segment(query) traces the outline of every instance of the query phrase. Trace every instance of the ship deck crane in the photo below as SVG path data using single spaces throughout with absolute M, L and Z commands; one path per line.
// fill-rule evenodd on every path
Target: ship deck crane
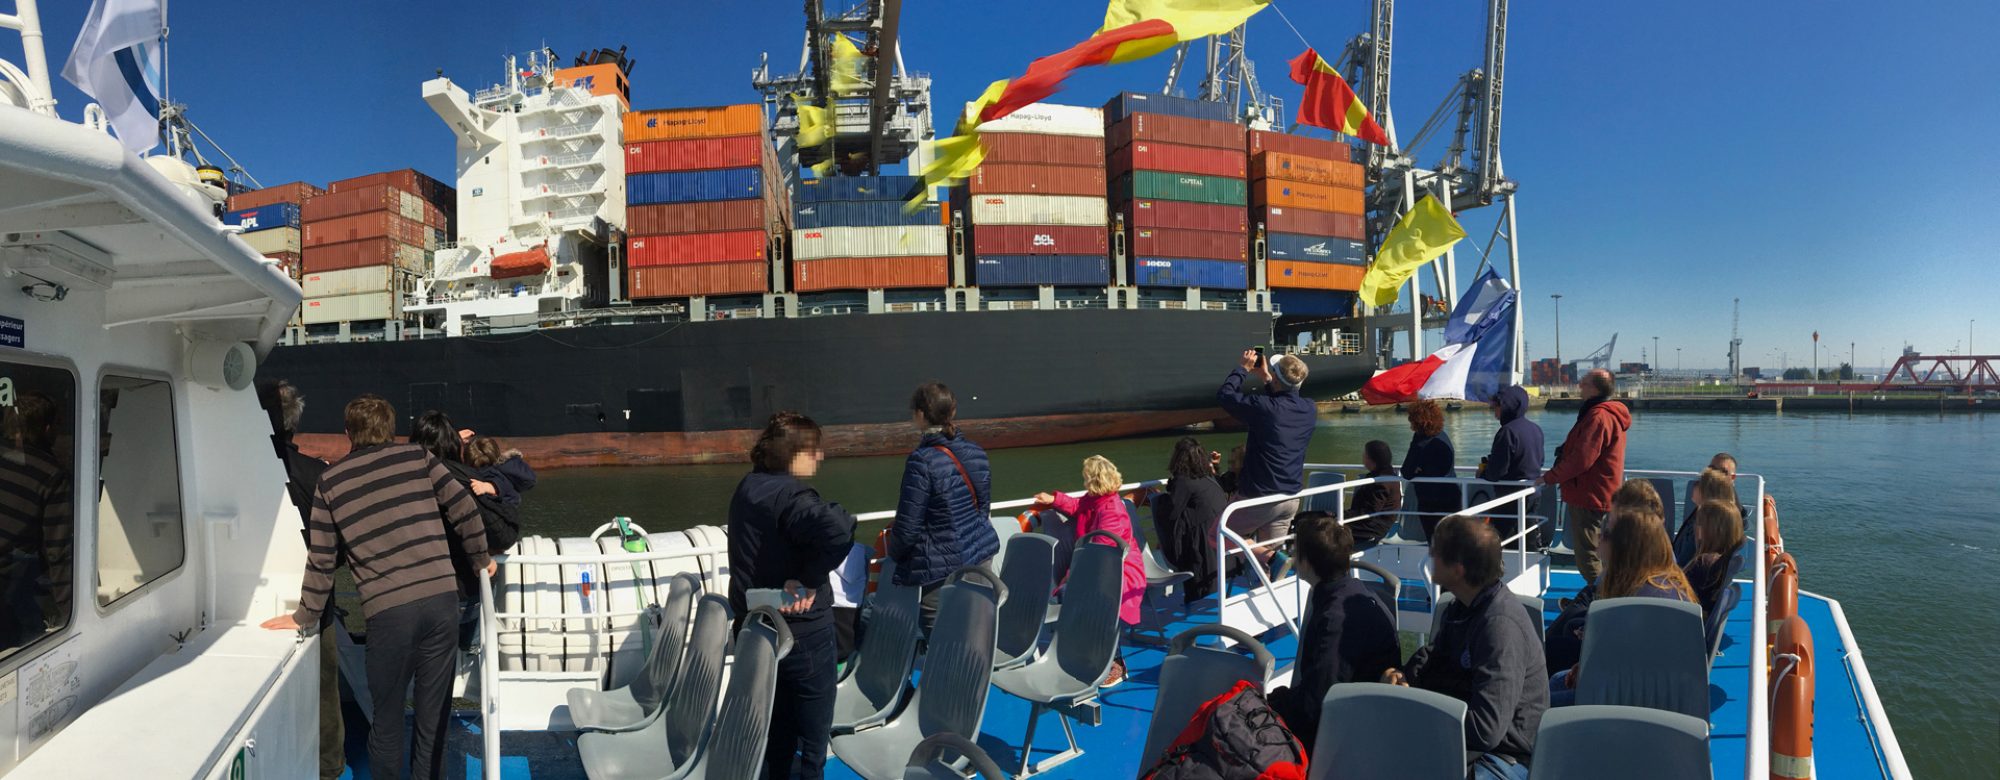
M 829 0 L 805 0 L 806 26 L 797 73 L 772 76 L 768 52 L 752 75 L 752 85 L 763 94 L 774 133 L 783 143 L 795 140 L 799 127 L 795 101 L 801 100 L 830 109 L 835 132 L 830 143 L 796 151 L 801 168 L 833 159 L 844 174 L 879 173 L 884 166 L 900 163 L 911 157 L 923 142 L 933 139 L 929 75 L 906 70 L 899 43 L 901 0 L 862 0 L 839 12 L 828 12 Z M 831 78 L 835 36 L 849 36 L 868 65 L 859 78 L 866 88 L 835 95 Z

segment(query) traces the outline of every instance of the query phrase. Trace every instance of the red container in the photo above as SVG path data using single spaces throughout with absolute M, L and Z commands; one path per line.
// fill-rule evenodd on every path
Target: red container
M 301 271 L 310 274 L 369 266 L 398 265 L 408 266 L 413 263 L 398 261 L 424 258 L 423 251 L 409 245 L 383 238 L 329 244 L 306 248 L 302 253 Z M 415 272 L 428 269 L 410 268 Z
M 431 246 L 431 229 L 421 222 L 390 213 L 377 211 L 317 221 L 308 221 L 303 224 L 302 245 L 307 248 L 372 238 L 386 238 L 403 243 L 427 247 Z
M 226 211 L 233 212 L 284 202 L 304 204 L 325 192 L 319 187 L 303 182 L 292 182 L 232 196 L 227 199 Z
M 790 265 L 794 292 L 812 292 L 829 290 L 942 287 L 949 286 L 949 264 L 945 256 L 903 256 L 897 257 L 842 258 L 795 261 Z
M 1365 176 L 1363 166 L 1353 163 L 1272 151 L 1266 151 L 1252 156 L 1251 178 L 1272 178 L 1356 189 L 1365 188 Z
M 1245 127 L 1236 123 L 1194 119 L 1162 114 L 1134 113 L 1125 121 L 1112 125 L 1108 132 L 1106 148 L 1117 149 L 1136 141 L 1146 141 L 1239 150 L 1245 149 Z
M 985 164 L 1035 164 L 1101 167 L 1105 164 L 1105 148 L 1101 138 L 1012 132 L 981 133 L 981 142 L 986 150 Z
M 331 182 L 326 189 L 330 193 L 384 184 L 417 194 L 425 200 L 447 208 L 455 208 L 455 189 L 413 169 L 401 169 Z
M 628 205 L 626 213 L 627 230 L 630 235 L 662 235 L 690 233 L 761 230 L 767 227 L 768 205 L 765 199 L 734 200 L 646 205 Z
M 387 212 L 409 217 L 402 210 L 407 192 L 387 185 L 377 185 L 321 195 L 306 203 L 302 209 L 301 219 L 306 222 L 317 222 L 339 217 L 370 212 Z M 423 224 L 441 228 L 450 227 L 451 220 L 446 210 L 433 203 L 420 201 Z
M 629 295 L 635 299 L 646 299 L 708 295 L 745 294 L 761 293 L 768 290 L 768 264 L 760 261 L 675 265 L 629 269 Z
M 1042 165 L 1000 165 L 986 164 L 979 167 L 967 182 L 967 191 L 971 194 L 1031 194 L 1103 197 L 1107 191 L 1105 171 L 1101 168 Z
M 1108 232 L 1104 227 L 1091 226 L 1020 225 L 989 225 L 976 227 L 973 231 L 974 253 L 980 255 L 1103 255 L 1109 252 Z
M 666 140 L 627 144 L 625 148 L 627 174 L 753 167 L 761 167 L 765 146 L 763 136 L 744 136 Z
M 1124 215 L 1126 225 L 1141 227 L 1163 227 L 1244 233 L 1248 231 L 1247 209 L 1237 206 L 1161 200 L 1137 200 L 1120 204 L 1116 210 Z
M 666 235 L 634 236 L 628 240 L 627 265 L 632 268 L 764 260 L 768 244 L 766 233 L 761 230 L 736 231 Z
M 1350 163 L 1353 158 L 1353 148 L 1344 142 L 1286 134 L 1272 131 L 1254 130 L 1247 133 L 1247 150 L 1252 157 L 1262 152 L 1271 151 Z
M 1172 228 L 1135 227 L 1130 229 L 1128 255 L 1138 257 L 1163 257 L 1242 261 L 1248 258 L 1247 236 L 1243 233 Z
M 1274 206 L 1256 211 L 1255 217 L 1266 225 L 1266 232 L 1336 237 L 1353 240 L 1362 240 L 1366 238 L 1365 218 L 1360 215 L 1338 213 L 1291 207 Z
M 1109 174 L 1111 178 L 1136 170 L 1153 170 L 1244 179 L 1247 170 L 1246 156 L 1236 150 L 1141 141 L 1122 146 L 1112 157 Z

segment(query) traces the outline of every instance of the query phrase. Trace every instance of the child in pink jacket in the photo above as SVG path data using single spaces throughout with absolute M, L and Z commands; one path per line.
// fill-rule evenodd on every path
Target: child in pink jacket
M 1135 537 L 1132 519 L 1118 493 L 1122 477 L 1114 464 L 1103 456 L 1092 455 L 1083 462 L 1086 495 L 1079 500 L 1059 491 L 1038 494 L 1035 499 L 1075 518 L 1077 539 L 1099 530 L 1107 531 L 1123 541 L 1126 546 L 1123 562 L 1120 620 L 1129 626 L 1139 623 L 1146 584 L 1141 548 Z M 1107 687 L 1121 682 L 1124 676 L 1124 665 L 1121 657 L 1116 662 L 1105 683 Z

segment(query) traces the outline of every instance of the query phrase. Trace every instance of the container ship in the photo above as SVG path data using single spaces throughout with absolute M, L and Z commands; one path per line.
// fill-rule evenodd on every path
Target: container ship
M 922 181 L 882 171 L 923 165 L 932 139 L 928 77 L 861 52 L 896 50 L 870 33 L 831 24 L 812 37 L 799 76 L 756 75 L 764 102 L 714 107 L 633 109 L 625 50 L 594 50 L 563 64 L 549 49 L 509 57 L 504 80 L 471 93 L 443 76 L 424 82 L 422 96 L 456 138 L 456 181 L 450 186 L 408 169 L 316 185 L 296 183 L 234 196 L 227 214 L 252 244 L 294 270 L 306 297 L 297 320 L 259 372 L 297 385 L 311 398 L 298 440 L 317 456 L 343 455 L 341 404 L 362 392 L 385 396 L 409 417 L 432 408 L 521 450 L 540 467 L 741 461 L 762 422 L 775 410 L 802 410 L 827 427 L 834 455 L 891 454 L 909 446 L 909 392 L 930 379 L 953 387 L 967 433 L 990 447 L 1028 446 L 1142 434 L 1218 420 L 1215 388 L 1246 347 L 1301 354 L 1312 370 L 1306 393 L 1325 400 L 1351 393 L 1376 369 L 1376 351 L 1353 311 L 1365 255 L 1361 170 L 1347 144 L 1247 127 L 1227 104 L 1151 94 L 1121 93 L 1099 107 L 1036 104 L 982 128 L 989 157 L 970 179 L 909 210 Z

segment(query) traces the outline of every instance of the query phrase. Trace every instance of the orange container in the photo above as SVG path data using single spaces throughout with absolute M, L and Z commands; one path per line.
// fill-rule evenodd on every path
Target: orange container
M 1271 260 L 1267 264 L 1266 280 L 1269 287 L 1280 288 L 1352 291 L 1358 290 L 1366 270 L 1365 266 L 1327 263 Z
M 825 290 L 943 287 L 949 286 L 949 266 L 945 256 L 904 256 L 898 257 L 840 258 L 795 261 L 791 264 L 794 290 L 798 292 L 812 292 Z
M 761 261 L 737 262 L 631 268 L 629 295 L 635 299 L 648 299 L 705 295 L 752 294 L 765 292 L 768 288 L 768 263 Z
M 1254 157 L 1251 168 L 1251 178 L 1270 178 L 1356 189 L 1365 187 L 1364 168 L 1357 164 L 1279 152 L 1263 152 Z
M 655 140 L 755 135 L 763 132 L 763 107 L 757 103 L 716 107 L 666 109 L 626 113 L 623 119 L 624 142 L 628 144 Z
M 1275 179 L 1258 179 L 1250 183 L 1250 201 L 1253 208 L 1270 206 L 1299 208 L 1346 214 L 1365 214 L 1365 200 L 1363 190 Z

